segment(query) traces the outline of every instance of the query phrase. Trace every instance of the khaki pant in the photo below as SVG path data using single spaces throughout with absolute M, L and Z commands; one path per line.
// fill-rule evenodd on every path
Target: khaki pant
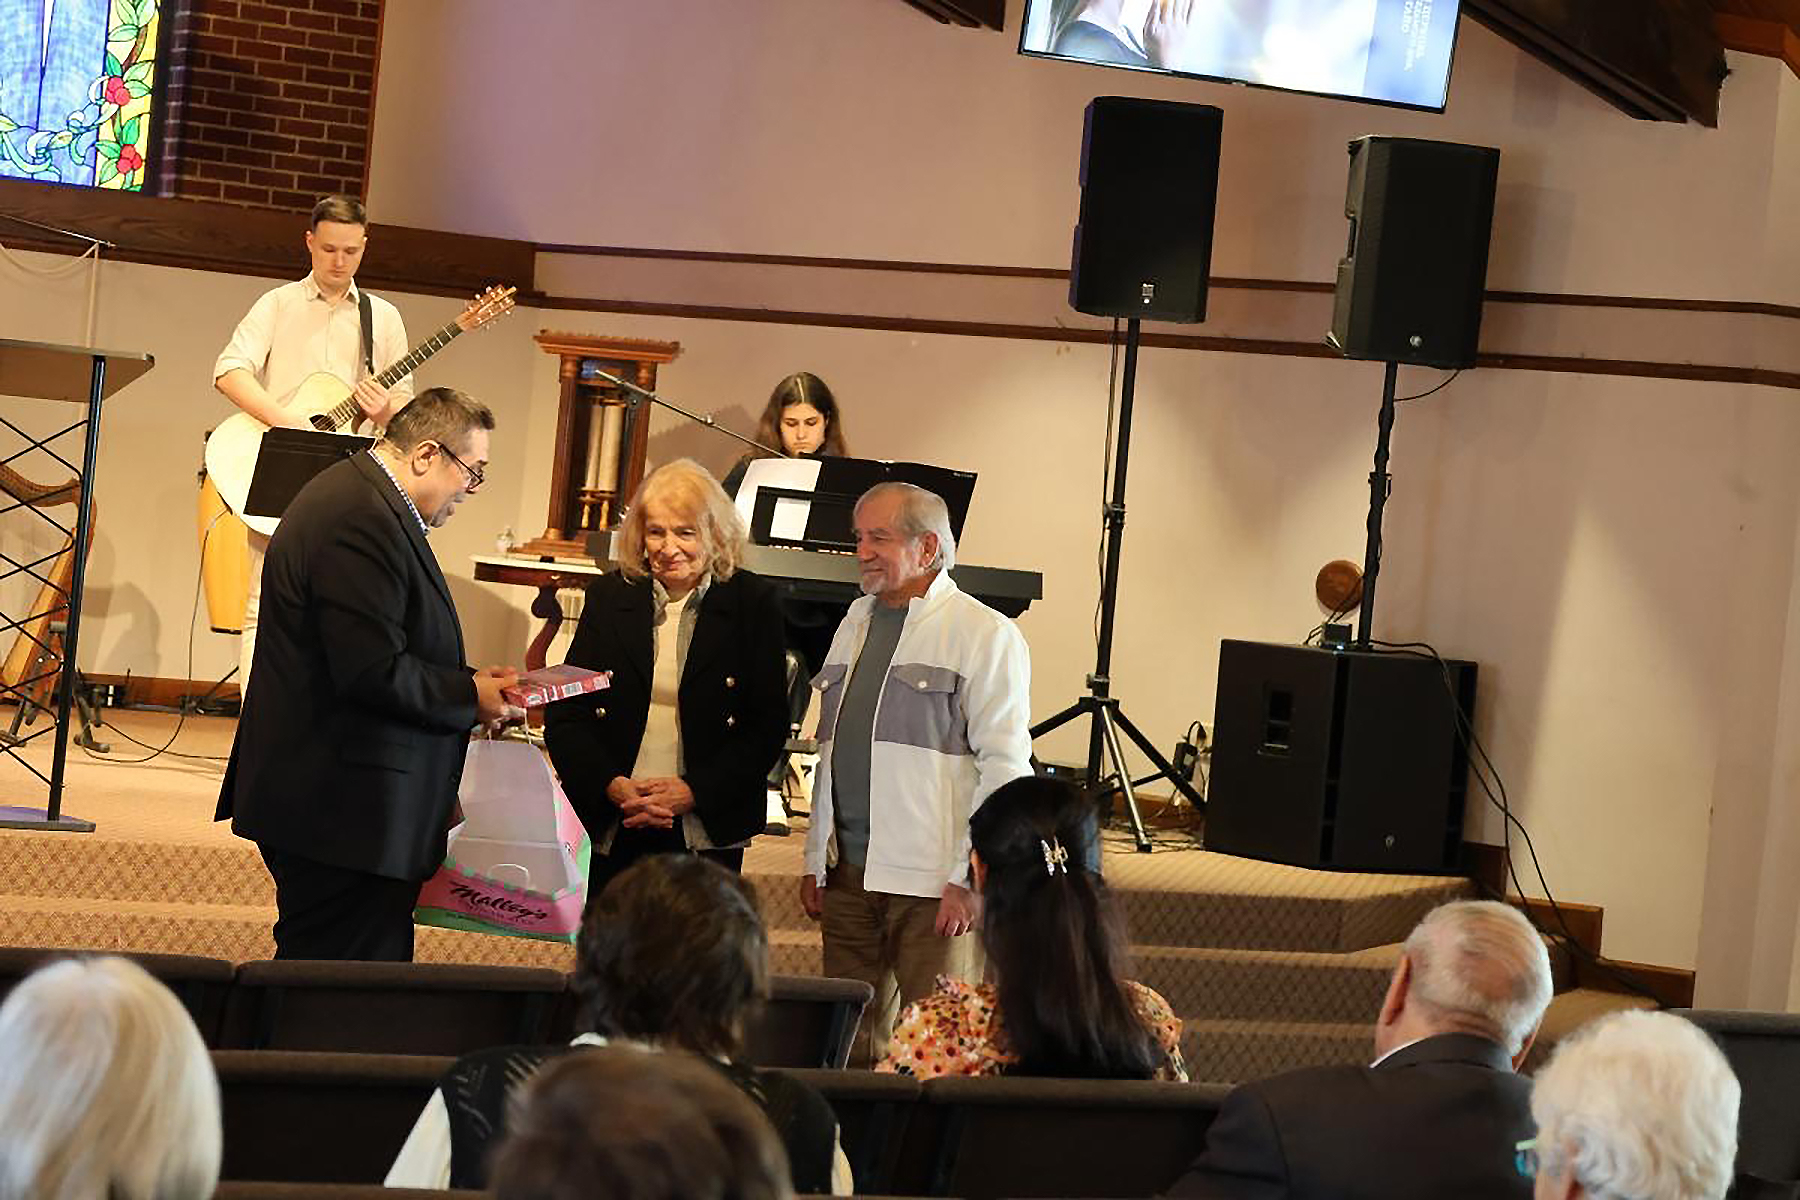
M 260 620 L 260 605 L 263 567 L 270 538 L 250 529 L 247 533 L 248 589 L 241 634 L 239 676 L 240 697 L 246 696 L 254 653 L 255 642 Z
M 825 975 L 869 982 L 875 995 L 858 1030 L 848 1065 L 853 1068 L 871 1066 L 885 1055 L 895 1020 L 903 1007 L 932 993 L 938 974 L 968 979 L 976 966 L 975 937 L 971 934 L 946 939 L 934 931 L 940 899 L 870 892 L 863 888 L 864 869 L 844 862 L 830 869 L 822 898 L 823 965 Z

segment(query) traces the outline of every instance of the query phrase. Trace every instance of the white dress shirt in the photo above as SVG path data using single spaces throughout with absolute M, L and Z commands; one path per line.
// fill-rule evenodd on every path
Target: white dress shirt
M 250 371 L 273 398 L 282 402 L 312 373 L 325 370 L 350 385 L 364 377 L 358 293 L 354 281 L 344 297 L 328 300 L 311 274 L 304 279 L 274 288 L 259 298 L 241 321 L 214 366 L 214 382 L 235 368 Z M 392 304 L 371 293 L 373 357 L 377 373 L 405 356 L 409 348 L 401 315 Z M 390 399 L 395 410 L 414 395 L 413 381 L 409 374 L 390 388 Z

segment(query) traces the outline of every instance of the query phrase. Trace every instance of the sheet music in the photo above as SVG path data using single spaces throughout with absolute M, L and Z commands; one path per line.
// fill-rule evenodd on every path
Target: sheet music
M 763 486 L 794 490 L 815 491 L 822 461 L 815 458 L 764 458 L 752 460 L 748 465 L 736 499 L 736 505 L 747 527 L 751 524 L 758 489 Z M 811 501 L 782 498 L 777 500 L 770 529 L 770 537 L 798 541 L 805 536 L 811 505 Z

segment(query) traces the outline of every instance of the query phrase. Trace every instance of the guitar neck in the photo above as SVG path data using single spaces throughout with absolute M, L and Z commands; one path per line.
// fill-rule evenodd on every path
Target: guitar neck
M 384 388 L 390 387 L 428 360 L 463 332 L 462 327 L 454 320 L 445 325 L 375 377 L 375 381 Z M 362 411 L 353 394 L 323 415 L 333 429 L 353 425 Z

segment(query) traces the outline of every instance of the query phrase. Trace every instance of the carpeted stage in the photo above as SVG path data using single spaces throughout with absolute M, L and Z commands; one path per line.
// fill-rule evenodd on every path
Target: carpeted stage
M 1184 1045 L 1194 1079 L 1235 1081 L 1311 1063 L 1367 1061 L 1370 1031 L 1401 941 L 1420 916 L 1437 903 L 1474 892 L 1467 879 L 1318 872 L 1205 852 L 1183 837 L 1163 834 L 1155 854 L 1135 854 L 1128 838 L 1109 836 L 1104 869 L 1126 913 L 1138 977 L 1167 997 L 1186 1023 Z M 108 709 L 110 762 L 70 745 L 64 812 L 97 822 L 95 834 L 0 831 L 0 944 L 191 953 L 244 962 L 272 955 L 273 888 L 254 848 L 211 820 L 224 763 L 165 755 L 145 764 L 124 762 L 148 754 L 118 734 L 160 747 L 176 729 L 174 714 Z M 758 837 L 744 865 L 762 900 L 777 973 L 818 974 L 819 935 L 797 905 L 803 822 L 790 837 Z M 418 930 L 419 960 L 569 967 L 569 947 L 441 929 Z M 172 749 L 190 755 L 225 756 L 235 723 L 229 718 L 189 717 Z M 1558 996 L 1545 1032 L 1552 1035 L 1626 999 L 1603 993 L 1570 991 Z M 42 804 L 45 788 L 19 764 L 0 756 L 0 804 Z M 26 751 L 48 773 L 48 738 Z

